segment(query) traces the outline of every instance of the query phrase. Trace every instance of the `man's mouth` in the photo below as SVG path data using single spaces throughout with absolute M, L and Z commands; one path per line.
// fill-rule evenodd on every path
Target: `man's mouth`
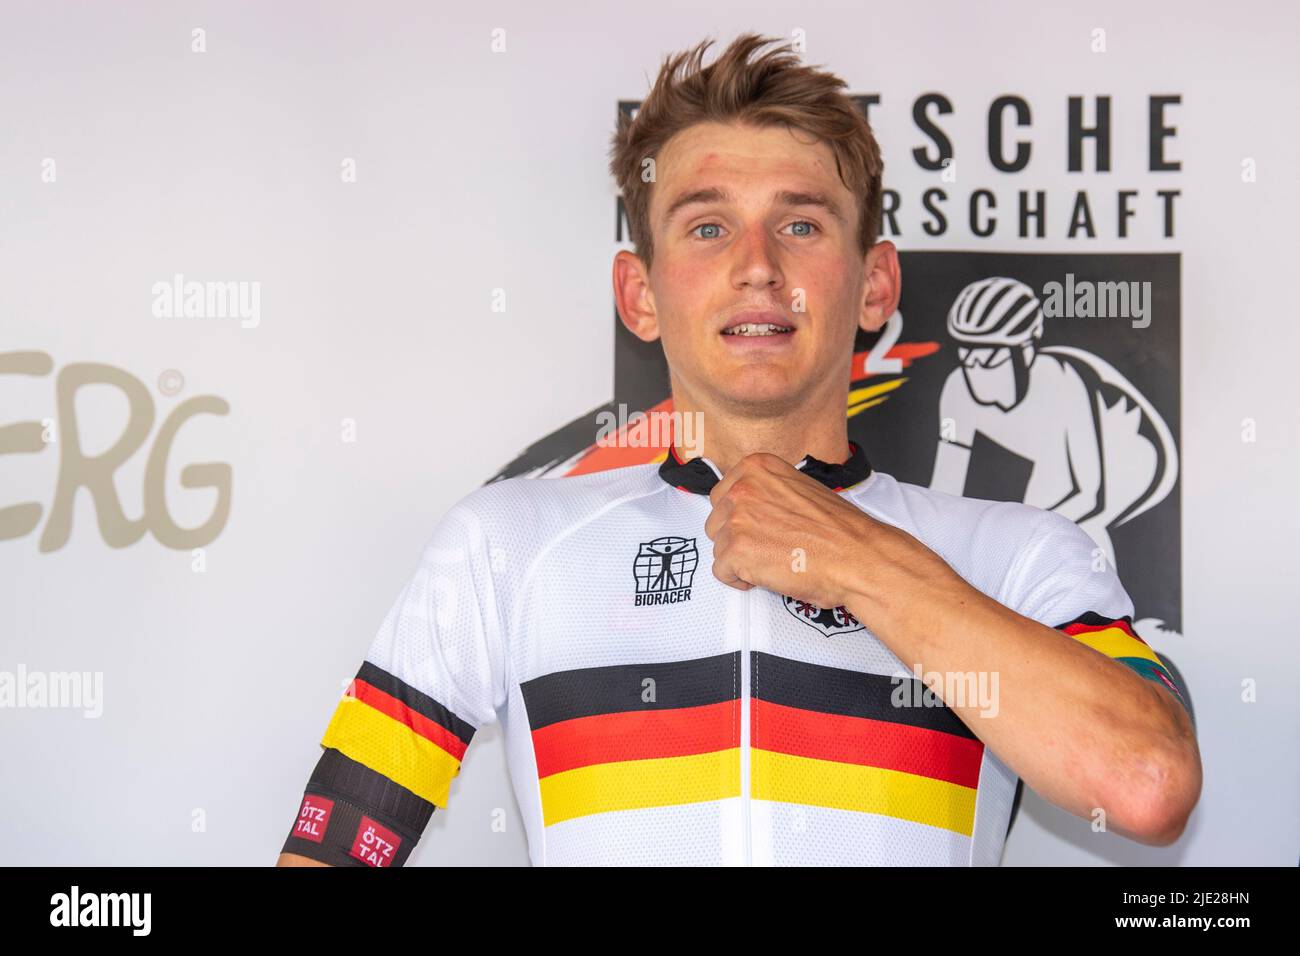
M 721 334 L 746 337 L 759 336 L 766 336 L 787 334 L 793 331 L 792 327 L 771 323 L 743 323 L 723 329 Z

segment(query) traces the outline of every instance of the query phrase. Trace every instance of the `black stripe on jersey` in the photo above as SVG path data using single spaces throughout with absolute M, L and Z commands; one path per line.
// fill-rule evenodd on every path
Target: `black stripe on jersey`
M 414 711 L 442 726 L 468 746 L 476 730 L 474 726 L 452 712 L 443 704 L 387 671 L 368 661 L 363 661 L 356 677 L 397 699 Z
M 1056 629 L 1063 629 L 1074 624 L 1081 624 L 1092 627 L 1106 625 L 1123 621 L 1132 631 L 1132 615 L 1126 615 L 1116 618 L 1105 616 L 1093 611 L 1089 610 L 1066 622 L 1056 625 Z
M 740 684 L 740 652 L 697 659 L 617 665 L 560 671 L 520 683 L 531 730 L 535 730 L 565 720 L 604 714 L 643 710 L 658 710 L 708 705 L 739 698 Z M 654 701 L 643 700 L 647 680 L 653 681 Z
M 752 651 L 753 697 L 781 705 L 823 713 L 872 719 L 918 727 L 973 739 L 979 739 L 948 706 L 895 706 L 893 696 L 900 693 L 905 701 L 921 700 L 926 687 L 913 677 L 894 677 L 807 663 L 761 652 Z

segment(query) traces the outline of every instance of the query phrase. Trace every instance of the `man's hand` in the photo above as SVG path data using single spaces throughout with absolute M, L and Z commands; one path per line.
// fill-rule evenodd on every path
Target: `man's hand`
M 713 574 L 725 584 L 743 590 L 758 586 L 823 607 L 848 606 L 868 628 L 873 612 L 917 602 L 919 585 L 958 577 L 940 557 L 907 532 L 873 518 L 840 495 L 775 455 L 756 452 L 741 459 L 709 492 L 714 508 L 703 528 L 714 544 Z

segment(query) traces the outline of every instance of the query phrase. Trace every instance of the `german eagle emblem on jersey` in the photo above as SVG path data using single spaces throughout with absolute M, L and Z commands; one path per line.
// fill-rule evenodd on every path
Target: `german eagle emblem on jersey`
M 828 636 L 852 632 L 864 629 L 864 625 L 843 605 L 826 608 L 787 596 L 781 595 L 786 610 L 797 619 Z

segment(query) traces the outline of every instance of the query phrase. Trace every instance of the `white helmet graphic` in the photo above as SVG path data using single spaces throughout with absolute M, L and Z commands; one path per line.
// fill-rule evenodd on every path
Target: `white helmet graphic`
M 969 284 L 959 293 L 948 312 L 947 329 L 952 339 L 975 346 L 991 347 L 1022 345 L 1041 336 L 1043 327 L 1043 314 L 1041 304 L 1033 289 L 1021 281 L 1006 277 L 989 277 Z

